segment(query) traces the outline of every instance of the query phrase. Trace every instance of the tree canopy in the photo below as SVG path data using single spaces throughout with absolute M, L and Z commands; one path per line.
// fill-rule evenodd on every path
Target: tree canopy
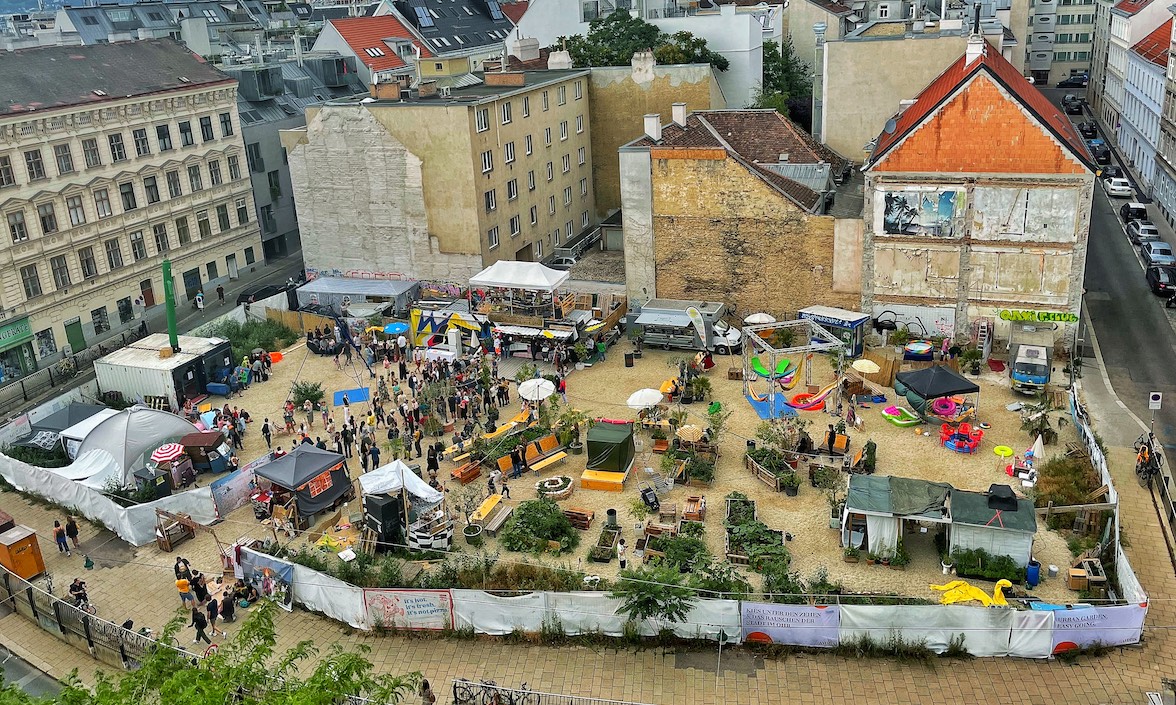
M 726 71 L 730 63 L 725 57 L 709 49 L 705 40 L 683 31 L 668 35 L 663 33 L 655 26 L 638 17 L 633 17 L 628 11 L 619 10 L 611 14 L 600 16 L 591 21 L 588 34 L 559 38 L 556 43 L 567 48 L 575 65 L 580 67 L 599 66 L 629 66 L 633 54 L 640 51 L 652 50 L 655 58 L 660 64 L 709 63 L 719 71 Z
M 763 63 L 761 87 L 749 107 L 774 109 L 806 128 L 811 121 L 812 73 L 811 66 L 797 56 L 790 40 L 786 40 L 782 46 L 770 41 L 763 44 Z
M 419 672 L 400 676 L 375 675 L 373 663 L 365 656 L 369 649 L 362 644 L 357 651 L 345 651 L 335 643 L 320 655 L 309 640 L 301 642 L 283 653 L 277 653 L 273 604 L 265 600 L 254 607 L 237 634 L 199 661 L 166 644 L 175 643 L 183 622 L 177 618 L 165 627 L 155 648 L 148 652 L 138 669 L 113 677 L 100 673 L 94 688 L 85 687 L 72 673 L 60 694 L 53 700 L 37 700 L 9 688 L 0 688 L 0 705 L 149 705 L 177 703 L 194 705 L 334 705 L 355 694 L 380 703 L 398 703 L 421 681 Z M 306 663 L 314 663 L 313 671 L 303 677 L 299 670 Z

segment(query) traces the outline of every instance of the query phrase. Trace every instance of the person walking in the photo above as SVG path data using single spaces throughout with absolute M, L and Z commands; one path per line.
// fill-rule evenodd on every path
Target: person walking
M 219 305 L 223 306 L 225 303 L 225 290 L 223 285 L 218 285 L 216 289 Z
M 191 576 L 190 564 L 188 560 L 182 557 L 177 557 L 174 567 L 174 571 L 176 580 L 185 579 L 189 579 Z
M 235 609 L 236 605 L 233 592 L 231 590 L 226 592 L 220 601 L 219 608 L 219 615 L 223 623 L 230 623 L 235 621 Z
M 215 636 L 219 633 L 223 637 L 227 636 L 226 632 L 222 629 L 217 628 L 216 623 L 220 610 L 219 601 L 214 598 L 209 601 L 206 608 L 208 622 L 211 629 L 212 636 Z
M 377 443 L 373 442 L 370 449 L 371 465 L 373 470 L 380 468 L 380 451 Z
M 208 624 L 207 619 L 204 614 L 196 607 L 192 607 L 192 620 L 189 626 L 195 628 L 195 636 L 193 640 L 193 645 L 202 640 L 211 646 L 211 640 L 204 631 Z
M 340 433 L 342 442 L 344 446 L 346 458 L 350 458 L 353 457 L 352 452 L 353 439 L 354 439 L 350 426 L 345 423 Z
M 500 480 L 500 493 L 504 499 L 510 498 L 510 492 L 508 484 L 508 477 L 505 475 L 501 475 Z
M 53 536 L 60 553 L 64 553 L 68 556 L 72 555 L 69 547 L 68 540 L 65 529 L 61 525 L 60 521 L 54 520 Z
M 273 431 L 269 419 L 265 418 L 261 429 L 261 433 L 265 440 L 267 446 L 267 450 L 272 450 L 272 435 Z
M 417 459 L 422 457 L 421 443 L 423 434 L 419 427 L 413 431 L 413 437 L 414 447 Z
M 200 312 L 204 312 L 204 295 L 201 289 L 195 296 L 195 300 L 197 308 Z
M 436 697 L 432 690 L 429 682 L 427 679 L 423 679 L 420 686 L 419 692 L 421 705 L 435 705 L 436 701 Z
M 191 584 L 188 577 L 180 577 L 174 582 L 180 597 L 182 607 L 195 602 L 195 599 L 191 591 Z
M 79 548 L 79 527 L 74 516 L 68 516 L 65 526 L 65 532 L 75 550 Z
M 559 379 L 558 390 L 564 404 L 568 404 L 567 395 L 567 382 L 566 377 L 562 376 Z

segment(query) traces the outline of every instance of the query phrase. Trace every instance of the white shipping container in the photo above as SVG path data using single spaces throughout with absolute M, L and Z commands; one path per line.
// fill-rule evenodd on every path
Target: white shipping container
M 226 342 L 220 339 L 179 336 L 180 352 L 163 358 L 159 350 L 169 347 L 167 334 L 154 334 L 103 357 L 95 362 L 96 379 L 101 392 L 118 391 L 127 399 L 142 402 L 146 396 L 166 397 L 173 411 L 180 411 L 179 394 L 187 380 L 200 381 L 204 379 L 205 357 Z M 226 352 L 223 360 L 216 361 L 218 366 L 232 366 L 231 353 Z

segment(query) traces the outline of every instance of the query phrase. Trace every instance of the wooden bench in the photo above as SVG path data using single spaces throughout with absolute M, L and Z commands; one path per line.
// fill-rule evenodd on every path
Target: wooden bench
M 471 523 L 482 524 L 488 519 L 502 501 L 502 494 L 492 494 L 485 499 L 475 511 L 471 514 L 470 519 Z
M 677 519 L 678 510 L 676 503 L 662 503 L 659 508 L 658 515 L 659 520 L 669 519 L 672 521 Z
M 475 462 L 470 462 L 451 471 L 451 477 L 457 480 L 463 485 L 467 484 L 478 478 L 481 474 L 481 468 L 479 463 Z
M 548 435 L 536 441 L 536 446 L 542 456 L 546 456 L 551 455 L 562 449 L 558 441 L 554 435 Z
M 503 526 L 514 510 L 513 506 L 500 503 L 490 517 L 483 525 L 483 530 L 488 536 L 495 537 L 499 529 Z
M 452 459 L 455 463 L 461 464 L 467 461 L 471 455 L 471 451 L 467 450 L 463 454 L 454 456 Z
M 690 496 L 686 498 L 683 513 L 683 519 L 691 521 L 704 521 L 706 513 L 706 503 L 705 496 Z
M 669 449 L 670 443 L 668 439 L 658 439 L 653 441 L 652 448 L 652 452 L 656 454 L 665 454 Z
M 665 524 L 648 520 L 644 530 L 646 536 L 664 535 L 673 536 L 677 536 L 677 528 L 672 524 Z
M 628 473 L 589 470 L 585 470 L 581 477 L 581 488 L 587 490 L 599 490 L 613 492 L 623 492 L 623 485 Z
M 571 507 L 563 509 L 563 514 L 567 517 L 574 527 L 580 530 L 588 530 L 594 518 L 594 512 L 589 510 L 578 508 Z
M 509 476 L 513 469 L 513 464 L 509 454 L 499 458 L 497 461 L 497 469 L 503 474 Z
M 536 463 L 531 464 L 531 470 L 537 473 L 542 471 L 547 467 L 558 464 L 564 461 L 568 456 L 567 452 L 561 451 L 544 458 Z

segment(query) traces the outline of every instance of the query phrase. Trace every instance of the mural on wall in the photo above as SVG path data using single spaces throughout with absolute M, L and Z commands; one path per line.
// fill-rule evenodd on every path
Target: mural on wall
M 883 191 L 882 232 L 892 235 L 920 235 L 947 238 L 956 236 L 964 210 L 965 192 L 956 190 L 940 190 L 936 191 Z

